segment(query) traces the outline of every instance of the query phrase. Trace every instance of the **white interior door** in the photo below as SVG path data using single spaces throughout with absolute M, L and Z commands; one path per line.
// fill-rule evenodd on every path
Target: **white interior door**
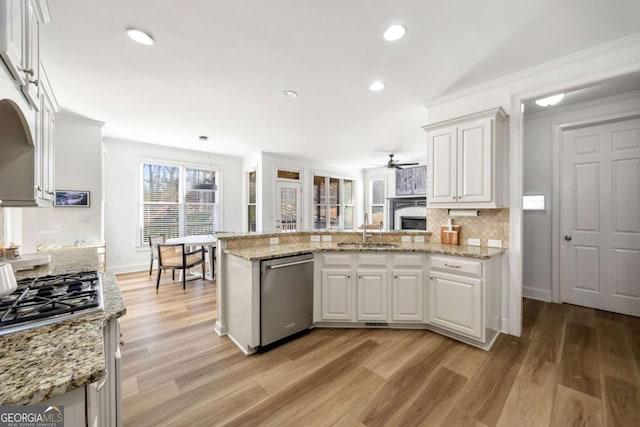
M 275 226 L 278 231 L 295 231 L 301 229 L 301 184 L 297 182 L 277 181 L 276 184 L 276 222 Z
M 563 135 L 563 158 L 561 200 L 561 223 L 562 237 L 560 254 L 561 276 L 561 300 L 566 302 L 640 317 L 640 119 L 635 119 L 565 131 Z

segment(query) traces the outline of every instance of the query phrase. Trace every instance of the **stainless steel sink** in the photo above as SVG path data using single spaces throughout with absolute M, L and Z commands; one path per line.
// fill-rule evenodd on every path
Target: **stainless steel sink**
M 399 245 L 392 243 L 379 243 L 369 242 L 365 243 L 355 242 L 344 242 L 336 244 L 339 248 L 352 249 L 368 249 L 373 250 L 380 249 L 378 250 L 393 248 L 397 247 Z

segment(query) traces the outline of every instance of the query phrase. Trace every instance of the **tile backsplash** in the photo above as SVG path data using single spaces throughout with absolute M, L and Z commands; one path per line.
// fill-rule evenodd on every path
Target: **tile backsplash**
M 452 217 L 453 224 L 460 225 L 460 231 L 459 240 L 461 245 L 466 245 L 469 238 L 476 238 L 481 240 L 481 246 L 487 246 L 488 240 L 491 239 L 501 240 L 504 248 L 509 248 L 509 208 L 503 208 L 501 209 L 480 209 L 478 217 Z M 448 209 L 437 209 L 429 208 L 427 214 L 427 231 L 432 232 L 431 243 L 440 243 L 440 229 L 441 225 L 446 225 L 448 220 Z

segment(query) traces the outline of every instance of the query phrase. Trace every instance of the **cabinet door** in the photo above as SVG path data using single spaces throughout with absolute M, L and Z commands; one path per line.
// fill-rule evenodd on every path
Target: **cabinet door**
M 424 316 L 423 303 L 423 272 L 420 270 L 393 270 L 392 291 L 392 321 L 403 321 L 418 322 L 423 321 Z
M 39 51 L 39 28 L 40 23 L 36 15 L 35 8 L 32 0 L 27 0 L 23 2 L 25 6 L 24 36 L 23 67 L 25 75 L 25 80 L 22 86 L 23 93 L 35 110 L 40 111 L 39 88 L 40 84 L 39 79 L 39 68 L 40 64 Z
M 449 204 L 456 201 L 457 175 L 457 131 L 456 127 L 452 127 L 429 131 L 427 148 L 428 148 L 427 160 L 428 182 L 428 195 L 427 199 L 430 204 L 444 203 Z
M 42 194 L 41 198 L 49 201 L 53 201 L 54 195 L 55 159 L 54 139 L 55 133 L 55 110 L 51 101 L 45 95 L 41 113 L 42 119 L 42 161 L 41 165 L 42 187 Z
M 483 280 L 442 273 L 431 272 L 430 277 L 430 322 L 445 329 L 484 341 L 482 290 Z
M 484 119 L 458 125 L 458 143 L 457 148 L 458 152 L 457 199 L 457 203 L 480 202 L 488 202 L 492 200 L 492 163 L 491 158 L 492 152 L 491 131 L 492 119 Z
M 22 86 L 25 82 L 25 74 L 22 72 L 24 63 L 25 45 L 25 17 L 26 3 L 21 0 L 4 0 L 0 2 L 0 55 L 4 61 L 14 79 Z
M 332 269 L 326 268 L 322 270 L 322 316 L 323 320 L 352 320 L 353 315 L 352 310 L 352 300 L 353 288 L 352 273 L 351 269 Z
M 366 320 L 387 321 L 387 273 L 386 269 L 359 269 L 357 283 L 357 320 L 368 321 Z

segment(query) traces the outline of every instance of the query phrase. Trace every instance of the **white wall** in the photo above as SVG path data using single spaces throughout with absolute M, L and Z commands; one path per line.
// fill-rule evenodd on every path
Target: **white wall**
M 363 201 L 362 169 L 346 169 L 336 168 L 318 161 L 297 159 L 262 151 L 258 166 L 258 186 L 261 199 L 258 200 L 258 231 L 267 232 L 272 232 L 276 230 L 274 221 L 275 211 L 275 200 L 276 194 L 275 190 L 276 174 L 278 168 L 299 170 L 303 179 L 302 193 L 303 219 L 303 229 L 312 230 L 312 212 L 311 199 L 313 183 L 313 173 L 328 174 L 334 176 L 353 179 L 357 181 L 355 198 L 356 220 L 355 224 L 360 224 L 362 220 L 363 210 L 362 211 Z
M 554 156 L 553 143 L 553 130 L 556 125 L 566 123 L 615 115 L 629 111 L 640 111 L 640 93 L 635 93 L 553 110 L 533 115 L 525 115 L 523 136 L 524 144 L 524 194 L 546 194 L 548 208 L 543 212 L 524 212 L 523 263 L 523 295 L 548 301 L 552 300 L 552 214 L 560 208 L 552 205 L 554 171 L 552 166 Z
M 55 150 L 55 190 L 78 190 L 90 192 L 90 204 L 89 208 L 69 207 L 37 208 L 24 208 L 23 227 L 30 227 L 35 234 L 35 243 L 45 246 L 54 245 L 73 245 L 78 239 L 90 243 L 98 243 L 103 241 L 102 224 L 102 203 L 103 199 L 102 176 L 102 128 L 104 123 L 68 113 L 58 113 L 56 117 Z M 25 242 L 29 239 L 24 232 Z
M 147 245 L 138 246 L 139 226 L 139 207 L 140 165 L 142 161 L 151 159 L 213 167 L 220 173 L 221 230 L 230 231 L 243 231 L 242 214 L 244 210 L 243 199 L 243 164 L 241 158 L 215 154 L 207 155 L 202 152 L 185 150 L 130 141 L 105 138 L 105 240 L 107 244 L 107 260 L 108 270 L 116 273 L 138 271 L 148 269 L 150 259 Z

